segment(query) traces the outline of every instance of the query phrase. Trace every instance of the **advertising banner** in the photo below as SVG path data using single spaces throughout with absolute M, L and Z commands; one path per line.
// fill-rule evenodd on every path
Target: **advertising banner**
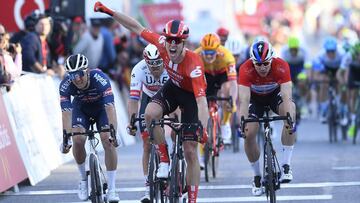
M 7 114 L 2 95 L 0 95 L 0 193 L 15 185 L 28 177 L 22 160 L 18 150 L 17 145 L 15 140 Z

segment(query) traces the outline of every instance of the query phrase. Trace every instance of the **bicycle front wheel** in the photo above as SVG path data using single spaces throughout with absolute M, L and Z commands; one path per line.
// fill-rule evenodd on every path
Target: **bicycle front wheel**
M 151 145 L 151 150 L 149 159 L 148 170 L 148 179 L 150 190 L 150 202 L 157 202 L 155 203 L 161 202 L 162 198 L 162 194 L 160 190 L 160 179 L 159 181 L 156 177 L 156 172 L 158 168 L 159 160 L 159 158 L 157 154 L 156 149 L 154 145 Z
M 94 154 L 90 154 L 89 160 L 90 162 L 89 166 L 90 170 L 91 186 L 91 191 L 90 198 L 92 203 L 101 203 L 103 202 L 102 195 L 102 187 L 100 177 L 99 164 L 97 156 Z
M 179 167 L 179 160 L 177 156 L 175 155 L 173 158 L 171 165 L 170 183 L 169 200 L 170 203 L 179 203 L 179 198 L 180 184 Z
M 271 144 L 268 142 L 266 142 L 265 148 L 266 166 L 266 186 L 265 184 L 266 194 L 269 199 L 270 199 L 270 203 L 274 203 L 276 202 L 275 183 L 276 182 L 275 177 L 275 170 L 274 159 L 273 150 Z

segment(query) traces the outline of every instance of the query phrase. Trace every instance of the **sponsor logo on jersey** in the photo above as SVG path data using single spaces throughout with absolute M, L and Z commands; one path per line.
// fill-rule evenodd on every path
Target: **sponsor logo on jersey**
M 70 85 L 71 84 L 71 80 L 69 78 L 61 85 L 60 90 L 62 92 L 66 92 L 66 91 Z
M 105 78 L 100 75 L 101 74 L 96 73 L 94 76 L 94 77 L 97 81 L 98 82 L 102 85 L 104 86 L 107 85 L 108 82 L 107 82 Z
M 110 87 L 108 88 L 104 91 L 103 96 L 104 97 L 108 96 L 113 95 L 112 88 Z
M 166 37 L 165 36 L 161 36 L 158 38 L 158 42 L 161 44 L 164 44 L 165 42 Z
M 202 75 L 201 66 L 196 66 L 194 70 L 190 73 L 190 77 L 192 78 L 196 78 L 201 76 Z

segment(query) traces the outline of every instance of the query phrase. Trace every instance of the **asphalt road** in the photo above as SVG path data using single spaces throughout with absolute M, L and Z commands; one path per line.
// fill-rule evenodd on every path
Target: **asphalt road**
M 292 164 L 294 179 L 290 184 L 282 184 L 281 188 L 277 193 L 277 198 L 279 202 L 316 202 L 356 203 L 360 202 L 360 144 L 354 146 L 348 141 L 343 141 L 333 144 L 328 143 L 327 127 L 314 120 L 306 120 L 298 127 L 298 139 L 294 149 Z M 202 176 L 198 202 L 212 202 L 216 203 L 229 202 L 266 202 L 266 196 L 256 197 L 251 196 L 251 183 L 253 174 L 243 150 L 243 141 L 240 142 L 241 149 L 239 153 L 234 153 L 229 149 L 222 152 L 220 159 L 219 173 L 217 179 L 211 179 L 209 183 L 205 183 L 203 173 Z M 77 198 L 76 191 L 79 177 L 75 162 L 70 162 L 53 171 L 49 177 L 35 186 L 30 186 L 24 183 L 19 186 L 19 192 L 15 193 L 10 191 L 0 195 L 0 203 L 17 202 L 82 202 Z M 116 184 L 122 203 L 138 202 L 144 191 L 144 183 L 141 167 L 141 157 L 142 145 L 141 143 L 131 146 L 118 148 L 119 162 Z M 280 161 L 281 160 L 279 132 L 281 127 L 280 123 L 276 123 L 274 128 L 276 136 L 274 140 Z

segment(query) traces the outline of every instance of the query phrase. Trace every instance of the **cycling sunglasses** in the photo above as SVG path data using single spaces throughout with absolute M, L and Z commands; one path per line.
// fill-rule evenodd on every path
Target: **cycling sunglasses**
M 86 72 L 87 71 L 81 70 L 77 70 L 79 71 L 69 72 L 68 74 L 70 79 L 73 80 L 74 80 L 78 77 L 80 77 L 80 78 L 84 76 Z
M 146 63 L 150 66 L 159 66 L 163 64 L 163 60 L 162 59 L 159 59 L 155 60 L 146 60 Z
M 261 65 L 268 66 L 271 62 L 272 61 L 267 61 L 262 63 L 254 62 L 254 65 L 259 66 L 263 66 Z
M 204 55 L 211 55 L 212 56 L 216 54 L 216 51 L 214 50 L 203 50 L 202 53 Z
M 167 43 L 172 44 L 179 44 L 183 42 L 183 39 L 174 37 L 167 37 L 166 40 Z

